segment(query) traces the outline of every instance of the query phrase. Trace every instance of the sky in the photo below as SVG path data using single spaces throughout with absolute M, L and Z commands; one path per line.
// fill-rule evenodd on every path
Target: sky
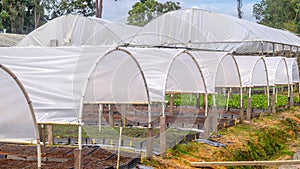
M 213 12 L 221 13 L 237 17 L 237 0 L 171 0 L 175 2 L 180 2 L 180 5 L 183 9 L 188 8 L 198 8 L 206 10 Z M 111 0 L 103 0 L 103 18 L 108 20 L 115 21 L 126 22 L 126 19 L 128 15 L 128 12 L 131 8 L 134 3 L 140 1 L 138 0 L 117 0 L 119 1 Z M 243 16 L 243 20 L 244 19 L 255 22 L 255 19 L 252 14 L 252 9 L 254 4 L 260 1 L 261 0 L 242 0 L 242 11 L 244 12 Z M 157 0 L 162 3 L 163 3 L 169 0 Z

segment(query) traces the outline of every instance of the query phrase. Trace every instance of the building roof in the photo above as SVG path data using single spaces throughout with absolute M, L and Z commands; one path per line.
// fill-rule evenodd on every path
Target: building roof
M 26 36 L 24 35 L 14 34 L 0 33 L 0 47 L 8 47 L 13 46 L 20 41 Z

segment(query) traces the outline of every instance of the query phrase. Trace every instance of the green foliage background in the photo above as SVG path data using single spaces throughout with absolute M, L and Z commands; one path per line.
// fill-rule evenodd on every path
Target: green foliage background
M 293 32 L 298 33 L 300 33 L 300 19 L 299 15 L 300 9 L 300 1 L 298 0 L 262 0 L 260 1 L 254 5 L 253 9 L 253 13 L 258 23 L 272 27 L 280 29 L 286 29 Z

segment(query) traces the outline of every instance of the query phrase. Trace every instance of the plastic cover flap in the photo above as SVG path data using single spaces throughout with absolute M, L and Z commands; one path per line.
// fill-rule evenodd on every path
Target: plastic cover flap
M 211 93 L 215 93 L 215 87 L 240 87 L 240 83 L 238 69 L 235 62 L 233 57 L 224 52 L 192 52 L 192 54 L 196 59 L 202 71 L 207 87 L 208 92 Z
M 289 84 L 288 71 L 287 65 L 285 59 L 282 57 L 266 57 L 265 60 L 268 72 L 269 85 L 272 86 L 278 84 Z
M 36 116 L 38 122 L 77 122 L 79 114 L 80 100 L 83 94 L 83 90 L 89 76 L 89 72 L 92 65 L 96 62 L 98 58 L 104 55 L 109 48 L 105 47 L 87 47 L 83 48 L 79 47 L 58 47 L 40 48 L 0 48 L 0 61 L 16 74 L 26 89 L 32 101 Z
M 289 74 L 290 82 L 295 83 L 299 83 L 299 75 L 298 66 L 297 59 L 295 58 L 286 58 L 286 61 L 288 66 L 288 70 Z
M 37 139 L 36 134 L 34 121 L 28 104 L 21 90 L 13 78 L 2 69 L 0 69 L 0 87 L 1 85 L 0 92 L 1 97 L 0 107 L 1 111 L 0 112 L 1 116 L 0 121 L 0 140 L 12 140 L 29 141 L 33 141 Z
M 172 92 L 193 93 L 204 93 L 206 92 L 204 84 L 204 79 L 201 73 L 199 72 L 201 71 L 198 66 L 197 62 L 194 61 L 190 55 L 186 53 L 182 53 L 176 57 L 169 70 L 169 75 L 168 73 L 167 81 L 166 90 Z
M 104 56 L 98 64 L 90 78 L 85 99 L 86 102 L 126 103 L 148 103 L 148 98 L 146 85 L 141 71 L 138 64 L 135 61 L 127 52 L 116 50 Z
M 263 86 L 267 86 L 268 84 L 267 71 L 265 63 L 262 57 L 258 56 L 234 56 L 237 62 L 241 78 L 242 86 L 244 87 Z

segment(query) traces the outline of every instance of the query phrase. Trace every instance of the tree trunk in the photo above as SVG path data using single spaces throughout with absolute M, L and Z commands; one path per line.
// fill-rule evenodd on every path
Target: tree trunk
M 103 3 L 103 0 L 96 0 L 96 17 L 98 18 L 102 18 Z
M 238 18 L 240 18 L 241 20 L 242 16 L 242 9 L 241 11 L 242 4 L 242 0 L 237 0 L 237 4 Z

